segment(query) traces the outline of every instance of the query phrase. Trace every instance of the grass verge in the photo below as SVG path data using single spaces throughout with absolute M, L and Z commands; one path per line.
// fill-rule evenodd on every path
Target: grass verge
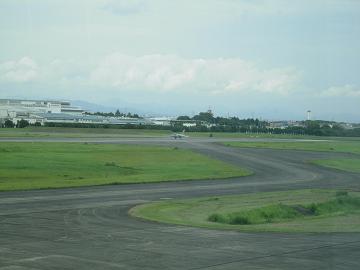
M 354 159 L 344 158 L 342 159 L 327 159 L 315 160 L 311 160 L 310 163 L 311 163 L 322 166 L 332 168 L 346 171 L 351 172 L 360 173 L 360 159 Z
M 360 154 L 360 141 L 342 141 L 338 140 L 336 141 L 321 141 L 299 142 L 226 142 L 222 144 L 233 147 L 258 148 L 284 149 L 297 150 L 317 151 L 338 152 L 342 152 Z
M 250 175 L 249 171 L 204 156 L 185 149 L 155 146 L 94 144 L 80 143 L 0 143 L 0 190 L 17 190 L 82 186 L 112 184 L 157 182 L 166 181 L 224 178 Z
M 213 197 L 155 202 L 138 206 L 130 210 L 130 215 L 150 220 L 161 222 L 218 229 L 227 229 L 245 231 L 297 232 L 360 232 L 360 192 L 345 192 L 333 190 L 298 190 L 296 191 L 270 192 L 242 195 Z
M 103 138 L 106 137 L 110 138 L 123 137 L 134 137 L 138 136 L 140 137 L 169 136 L 172 132 L 165 130 L 159 130 L 137 129 L 116 129 L 108 128 L 110 129 L 96 128 L 73 128 L 51 127 L 27 127 L 22 129 L 6 128 L 0 128 L 0 138 L 20 138 L 24 137 L 31 138 L 58 137 L 73 138 L 94 138 L 99 137 Z
M 281 203 L 265 206 L 259 208 L 226 214 L 225 215 L 216 213 L 212 214 L 208 217 L 208 221 L 237 225 L 259 224 L 272 223 L 276 223 L 293 220 L 310 216 L 341 215 L 348 214 L 360 210 L 360 197 L 350 197 L 347 192 L 336 192 L 336 198 L 324 202 L 320 202 L 302 205 L 297 204 L 295 205 L 288 205 Z

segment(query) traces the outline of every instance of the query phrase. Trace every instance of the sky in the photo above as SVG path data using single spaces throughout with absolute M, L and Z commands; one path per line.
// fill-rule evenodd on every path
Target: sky
M 306 118 L 306 111 L 311 109 L 313 119 L 360 122 L 360 1 L 354 0 L 168 0 L 79 0 L 75 1 L 19 0 L 0 0 L 0 98 L 19 98 L 81 100 L 114 108 L 130 108 L 135 112 L 157 115 L 192 115 L 211 108 L 216 115 L 260 118 L 271 120 L 302 120 Z

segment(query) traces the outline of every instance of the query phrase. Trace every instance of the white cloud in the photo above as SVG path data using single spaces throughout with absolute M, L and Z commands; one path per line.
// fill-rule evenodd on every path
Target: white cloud
M 298 89 L 299 81 L 299 72 L 291 68 L 270 68 L 264 69 L 251 62 L 235 58 L 219 59 L 184 58 L 174 55 L 155 55 L 133 56 L 117 53 L 113 53 L 92 64 L 73 60 L 55 59 L 51 61 L 39 64 L 33 59 L 26 57 L 16 60 L 0 63 L 0 82 L 12 83 L 19 82 L 34 82 L 42 84 L 61 86 L 65 89 L 72 89 L 83 86 L 106 89 L 112 93 L 131 93 L 139 95 L 150 93 L 175 93 L 187 95 L 194 94 L 206 95 L 243 94 L 255 94 L 272 93 L 285 95 Z
M 116 87 L 120 89 L 130 89 L 154 91 L 177 91 L 204 92 L 218 94 L 229 92 L 247 92 L 276 93 L 285 94 L 295 89 L 299 79 L 299 72 L 291 68 L 275 69 L 262 69 L 250 62 L 239 59 L 187 59 L 172 55 L 147 55 L 138 57 L 125 55 L 118 53 L 114 53 L 104 58 L 90 76 L 90 80 L 97 85 Z
M 334 86 L 330 87 L 326 90 L 322 92 L 322 95 L 326 96 L 335 97 L 337 96 L 342 97 L 360 97 L 360 88 L 350 84 L 345 84 L 347 85 L 339 86 Z
M 35 80 L 38 76 L 38 66 L 36 62 L 32 59 L 28 57 L 24 57 L 18 60 L 17 60 L 0 63 L 0 81 L 15 82 L 26 82 Z
M 85 84 L 88 80 L 91 67 L 91 63 L 84 61 L 80 61 L 59 59 L 55 59 L 51 61 L 38 63 L 33 59 L 29 57 L 24 57 L 18 60 L 12 60 L 0 63 L 0 82 L 7 83 L 25 83 L 29 82 L 58 84 L 65 84 L 70 87 L 74 86 L 80 83 Z

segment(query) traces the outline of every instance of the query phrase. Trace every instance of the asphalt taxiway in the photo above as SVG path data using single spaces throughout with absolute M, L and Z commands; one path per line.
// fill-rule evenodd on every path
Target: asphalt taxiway
M 355 156 L 351 154 L 285 150 L 232 148 L 216 144 L 221 139 L 194 139 L 190 138 L 179 140 L 164 138 L 133 138 L 111 139 L 93 138 L 89 139 L 53 138 L 43 139 L 21 138 L 17 139 L 1 139 L 0 141 L 47 141 L 105 143 L 125 143 L 167 145 L 189 148 L 201 153 L 254 171 L 254 175 L 226 180 L 209 180 L 143 184 L 103 186 L 66 189 L 7 192 L 0 192 L 0 270 L 62 269 L 294 269 L 360 269 L 360 233 L 244 233 L 233 231 L 222 231 L 155 223 L 133 218 L 128 215 L 128 210 L 135 205 L 156 200 L 202 196 L 234 194 L 305 188 L 346 188 L 356 190 L 360 190 L 360 174 L 343 172 L 336 170 L 319 167 L 305 162 L 312 159 Z

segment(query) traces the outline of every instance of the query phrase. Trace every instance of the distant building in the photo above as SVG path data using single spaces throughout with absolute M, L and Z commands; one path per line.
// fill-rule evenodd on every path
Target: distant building
M 186 122 L 182 124 L 184 125 L 182 126 L 187 127 L 193 127 L 197 126 L 197 124 L 192 122 L 193 123 Z
M 312 114 L 311 110 L 308 110 L 307 113 L 307 120 L 310 121 L 311 119 L 311 112 Z
M 166 126 L 171 126 L 171 123 L 173 119 L 172 117 L 153 117 L 148 119 L 151 121 L 153 125 Z
M 268 124 L 267 128 L 272 128 L 285 129 L 289 127 L 304 127 L 304 122 L 302 121 L 293 121 L 283 120 L 281 121 L 269 121 Z
M 195 127 L 199 125 L 204 125 L 204 127 L 207 123 L 203 121 L 189 119 L 187 120 L 173 120 L 171 121 L 171 125 L 176 125 L 190 128 L 191 127 Z
M 70 102 L 66 101 L 44 100 L 32 100 L 10 99 L 0 99 L 0 123 L 4 123 L 8 119 L 14 122 L 15 124 L 22 119 L 27 121 L 31 124 L 39 123 L 43 125 L 46 123 L 85 123 L 100 124 L 123 125 L 129 124 L 134 125 L 148 125 L 153 123 L 149 120 L 141 118 L 117 117 L 111 117 L 92 115 L 87 115 L 81 107 L 76 106 L 72 106 Z
M 71 106 L 71 103 L 67 101 L 43 100 L 33 100 L 11 99 L 0 99 L 0 117 L 13 117 L 18 114 L 22 114 L 45 113 L 62 113 L 81 114 L 85 112 L 82 108 L 75 106 Z
M 149 120 L 141 118 L 114 117 L 110 117 L 94 115 L 79 114 L 59 113 L 45 113 L 41 114 L 32 115 L 41 120 L 42 123 L 81 123 L 100 124 L 123 125 L 129 124 L 134 125 L 147 125 L 152 123 Z
M 289 125 L 287 121 L 271 121 L 270 123 L 269 121 L 268 128 L 275 128 L 284 129 L 288 127 Z

